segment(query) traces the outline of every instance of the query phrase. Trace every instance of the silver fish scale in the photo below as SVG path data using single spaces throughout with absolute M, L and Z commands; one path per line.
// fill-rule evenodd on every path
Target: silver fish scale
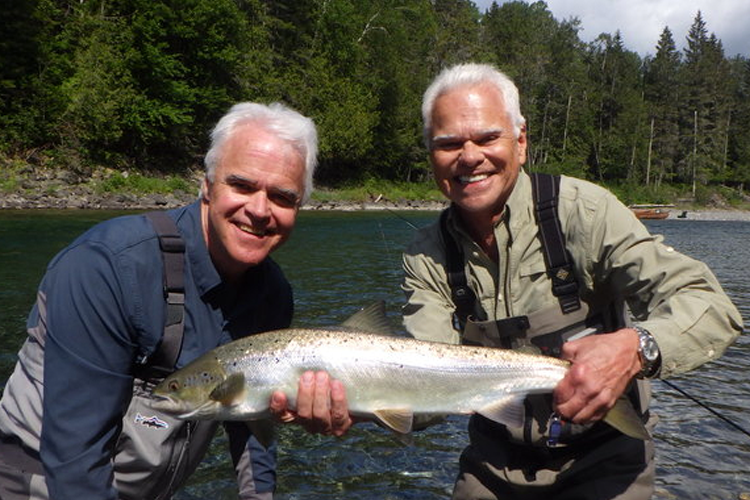
M 567 363 L 548 357 L 521 355 L 512 351 L 423 342 L 401 337 L 387 337 L 366 333 L 342 331 L 298 329 L 261 334 L 238 341 L 218 349 L 217 356 L 229 373 L 239 371 L 244 372 L 248 388 L 245 405 L 248 411 L 266 407 L 273 390 L 283 390 L 294 407 L 299 376 L 306 370 L 326 370 L 333 378 L 341 380 L 346 388 L 349 406 L 353 413 L 365 415 L 381 409 L 408 408 L 417 413 L 471 413 L 507 395 L 534 392 L 548 392 L 554 388 L 567 371 Z

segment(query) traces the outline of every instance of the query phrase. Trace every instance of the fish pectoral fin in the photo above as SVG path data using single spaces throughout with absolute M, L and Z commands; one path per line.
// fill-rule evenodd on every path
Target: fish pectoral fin
M 626 435 L 637 439 L 646 440 L 650 439 L 650 433 L 646 428 L 641 417 L 636 411 L 629 400 L 622 396 L 616 403 L 614 407 L 606 414 L 603 420 L 611 426 Z
M 246 424 L 253 435 L 262 446 L 267 449 L 269 448 L 276 438 L 276 428 L 273 421 L 269 419 L 264 419 L 262 420 L 247 421 Z
M 525 413 L 524 406 L 525 395 L 511 395 L 492 403 L 478 410 L 477 413 L 493 421 L 512 427 L 520 427 L 523 425 Z
M 413 413 L 411 409 L 383 409 L 374 411 L 374 414 L 383 425 L 400 434 L 407 434 L 411 432 L 413 423 Z
M 215 387 L 209 396 L 212 401 L 218 402 L 226 406 L 231 406 L 235 404 L 241 399 L 244 394 L 245 388 L 245 376 L 239 372 L 231 375 Z

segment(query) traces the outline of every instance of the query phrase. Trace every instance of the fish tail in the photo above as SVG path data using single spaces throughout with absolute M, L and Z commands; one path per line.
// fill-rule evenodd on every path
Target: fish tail
M 635 410 L 630 401 L 623 397 L 618 400 L 615 405 L 607 414 L 604 419 L 609 425 L 626 435 L 638 439 L 647 440 L 652 438 L 644 423 L 642 418 Z

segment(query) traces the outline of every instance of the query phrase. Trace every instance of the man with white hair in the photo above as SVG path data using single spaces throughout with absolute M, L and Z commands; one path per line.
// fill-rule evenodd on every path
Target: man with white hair
M 181 421 L 150 408 L 148 397 L 157 381 L 213 348 L 242 336 L 290 326 L 293 310 L 292 288 L 269 255 L 290 237 L 300 206 L 311 196 L 317 151 L 317 134 L 313 121 L 280 104 L 240 103 L 231 108 L 214 128 L 199 200 L 187 206 L 156 214 L 124 216 L 96 225 L 63 250 L 50 262 L 27 322 L 28 336 L 0 402 L 0 497 L 4 500 L 35 499 L 168 499 L 198 466 L 212 438 L 218 423 Z M 226 423 L 226 430 L 243 500 L 269 500 L 275 488 L 275 447 L 265 448 L 243 423 Z M 322 432 L 330 426 L 330 417 L 302 401 L 296 412 Z
M 453 494 L 454 499 L 649 499 L 654 491 L 654 442 L 625 436 L 601 420 L 622 396 L 632 404 L 650 431 L 656 419 L 648 413 L 648 378 L 674 376 L 717 358 L 742 331 L 742 319 L 708 268 L 663 244 L 660 237 L 654 237 L 612 193 L 585 181 L 564 176 L 528 175 L 523 169 L 529 145 L 516 87 L 508 77 L 490 65 L 466 64 L 444 70 L 426 90 L 422 108 L 425 137 L 436 182 L 451 204 L 437 223 L 420 230 L 404 254 L 404 326 L 417 339 L 525 350 L 569 359 L 572 367 L 551 396 L 531 395 L 509 414 L 520 415 L 520 423 L 501 425 L 475 414 L 469 423 L 470 443 L 461 456 L 460 471 Z

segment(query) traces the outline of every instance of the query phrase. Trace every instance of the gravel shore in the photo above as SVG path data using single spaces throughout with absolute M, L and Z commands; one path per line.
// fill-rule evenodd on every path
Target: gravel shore
M 86 191 L 80 192 L 73 190 L 61 190 L 56 192 L 42 191 L 32 195 L 21 195 L 14 193 L 7 193 L 0 195 L 0 209 L 88 209 L 133 210 L 169 209 L 189 203 L 195 199 L 195 194 L 178 192 L 167 195 L 147 195 L 141 196 L 124 194 L 104 195 L 95 195 Z M 379 199 L 365 202 L 311 201 L 301 209 L 312 211 L 327 211 L 392 210 L 396 211 L 403 210 L 439 211 L 447 206 L 447 202 L 430 202 L 406 200 L 395 201 Z M 678 207 L 670 209 L 669 219 L 682 220 L 735 221 L 750 221 L 750 210 L 712 209 L 687 209 Z
M 711 209 L 687 210 L 684 218 L 677 217 L 684 212 L 680 209 L 675 209 L 670 211 L 668 219 L 683 220 L 729 221 L 750 221 L 750 211 L 741 210 Z

